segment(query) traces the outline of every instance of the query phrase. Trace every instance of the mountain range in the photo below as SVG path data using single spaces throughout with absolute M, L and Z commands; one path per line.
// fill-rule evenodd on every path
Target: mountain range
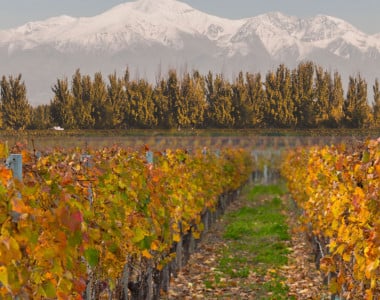
M 153 83 L 161 76 L 166 76 L 167 69 L 174 68 L 179 72 L 198 70 L 202 73 L 210 71 L 224 74 L 227 79 L 232 79 L 239 71 L 258 72 L 264 74 L 269 70 L 273 70 L 282 63 L 291 68 L 303 61 L 310 60 L 332 72 L 338 71 L 346 83 L 349 75 L 360 73 L 371 87 L 380 70 L 380 34 L 368 35 L 343 20 L 331 16 L 319 15 L 305 19 L 285 15 L 279 12 L 272 12 L 245 19 L 232 20 L 206 14 L 176 0 L 140 0 L 121 4 L 101 14 L 91 17 L 75 18 L 64 15 L 41 21 L 31 22 L 18 27 L 0 31 L 0 75 L 16 75 L 21 73 L 26 84 L 30 103 L 35 105 L 49 102 L 53 95 L 51 88 L 58 78 L 71 77 L 78 67 L 84 75 L 100 71 L 105 75 L 115 72 L 122 74 L 128 65 L 133 78 L 145 78 Z

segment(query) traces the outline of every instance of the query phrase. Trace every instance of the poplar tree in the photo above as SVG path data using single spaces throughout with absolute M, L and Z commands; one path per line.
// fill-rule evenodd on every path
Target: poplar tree
M 294 109 L 295 111 L 294 103 L 291 97 L 292 95 L 291 75 L 289 69 L 285 67 L 282 63 L 278 68 L 276 72 L 276 80 L 278 81 L 277 85 L 280 91 L 279 95 L 278 104 L 277 104 L 279 112 L 278 113 L 278 118 L 277 123 L 278 121 L 279 126 L 288 128 L 296 125 L 296 119 L 294 115 Z
M 375 83 L 373 86 L 373 95 L 374 99 L 373 108 L 374 126 L 376 127 L 380 127 L 380 91 L 379 82 L 377 78 L 376 77 Z
M 42 130 L 50 128 L 52 125 L 52 120 L 51 116 L 50 105 L 44 104 L 46 105 L 38 105 L 37 107 L 33 108 L 32 107 L 31 119 L 31 123 L 29 127 L 29 128 Z
M 358 128 L 368 128 L 371 124 L 373 121 L 373 116 L 371 110 L 371 108 L 368 103 L 368 98 L 367 85 L 366 81 L 362 78 L 360 74 L 358 75 L 357 86 L 358 103 L 357 118 Z
M 315 74 L 316 74 L 315 78 L 314 93 L 314 104 L 315 124 L 316 126 L 321 125 L 326 125 L 329 119 L 330 97 L 331 77 L 329 73 L 319 66 L 315 67 Z
M 271 127 L 293 127 L 296 123 L 296 119 L 294 115 L 294 103 L 292 99 L 292 82 L 290 72 L 283 64 L 277 68 L 276 72 L 269 72 L 266 77 L 265 86 L 266 102 L 267 100 L 265 111 L 265 123 Z
M 208 121 L 211 126 L 219 128 L 232 128 L 234 124 L 234 119 L 231 113 L 232 111 L 232 92 L 231 85 L 224 79 L 222 75 L 217 75 L 211 84 L 212 77 L 209 72 L 209 76 L 207 77 L 208 97 L 209 104 L 208 117 Z
M 291 72 L 291 97 L 293 102 L 294 108 L 294 116 L 295 126 L 298 127 L 302 127 L 302 121 L 301 112 L 302 108 L 301 103 L 301 99 L 300 92 L 301 94 L 300 87 L 300 80 L 298 74 L 298 69 L 293 69 Z
M 17 77 L 9 76 L 8 79 L 3 75 L 0 85 L 1 85 L 1 109 L 3 121 L 3 128 L 8 129 L 24 129 L 30 124 L 31 118 L 31 107 L 27 99 L 25 83 L 21 79 L 21 73 Z
M 2 109 L 2 105 L 1 96 L 0 99 L 0 128 L 3 128 L 3 116 Z
M 193 83 L 189 73 L 187 71 L 184 75 L 182 80 L 180 84 L 179 93 L 176 110 L 177 127 L 181 128 L 187 128 L 191 127 L 190 104 L 190 100 L 193 96 Z
M 332 87 L 330 88 L 329 113 L 329 127 L 337 127 L 342 125 L 343 116 L 343 112 L 344 94 L 343 87 L 341 79 L 341 77 L 338 72 L 335 72 L 332 84 Z
M 140 79 L 138 82 L 134 81 L 130 83 L 127 91 L 128 95 L 128 110 L 127 108 L 128 116 L 128 124 L 135 128 L 151 128 L 157 124 L 156 119 L 154 113 L 154 103 L 152 97 L 153 92 L 150 84 L 144 80 Z
M 167 124 L 169 128 L 177 128 L 180 126 L 180 122 L 179 118 L 181 118 L 180 113 L 181 108 L 180 105 L 180 95 L 179 84 L 177 74 L 175 70 L 169 70 L 169 75 L 166 83 L 166 87 L 164 91 L 164 94 L 167 99 L 168 103 L 168 114 L 166 115 L 167 119 Z
M 238 76 L 235 81 L 232 85 L 232 105 L 233 105 L 231 113 L 234 119 L 235 127 L 242 128 L 249 126 L 250 116 L 252 113 L 252 106 L 248 98 L 247 90 L 243 73 L 239 72 Z
M 105 110 L 106 128 L 115 129 L 125 128 L 127 123 L 126 116 L 126 109 L 127 105 L 126 100 L 126 89 L 124 80 L 117 77 L 115 73 L 108 75 L 109 83 L 107 90 L 108 91 L 107 100 L 105 106 Z
M 194 72 L 192 78 L 189 73 L 185 73 L 181 86 L 181 108 L 179 111 L 181 120 L 182 120 L 180 125 L 183 127 L 189 127 L 193 128 L 198 127 L 202 127 L 203 125 L 206 106 L 205 96 L 204 89 L 204 83 L 203 79 L 198 72 Z
M 74 117 L 76 121 L 76 127 L 80 129 L 89 129 L 94 127 L 95 121 L 92 115 L 93 111 L 93 105 L 92 84 L 91 77 L 88 75 L 82 76 L 78 68 L 75 73 L 72 80 L 71 89 L 74 100 L 73 107 L 73 111 Z
M 90 76 L 88 75 L 84 75 L 86 76 L 82 76 L 82 90 L 81 105 L 82 117 L 80 118 L 80 122 L 79 124 L 80 128 L 87 129 L 93 128 L 95 123 L 95 120 L 93 116 L 94 108 L 94 103 L 93 101 L 94 97 L 94 93 L 92 80 Z
M 298 65 L 297 70 L 297 86 L 296 86 L 298 97 L 298 101 L 295 108 L 297 121 L 298 121 L 299 127 L 315 127 L 316 123 L 315 109 L 313 92 L 314 92 L 313 86 L 314 82 L 314 64 L 311 62 L 305 62 Z
M 93 107 L 92 112 L 92 117 L 94 121 L 94 129 L 105 129 L 107 122 L 107 88 L 101 73 L 97 72 L 94 76 L 94 79 L 92 85 L 92 103 Z
M 206 106 L 206 110 L 205 127 L 209 127 L 213 126 L 214 122 L 212 119 L 214 114 L 213 109 L 214 108 L 213 103 L 215 99 L 214 85 L 214 81 L 212 72 L 210 70 L 207 75 L 205 77 L 205 84 L 206 88 L 205 90 Z
M 269 71 L 266 76 L 264 86 L 265 84 L 265 103 L 263 108 L 264 116 L 264 124 L 269 127 L 277 127 L 279 118 L 278 119 L 279 110 L 278 106 L 278 102 L 280 98 L 280 92 L 276 75 L 273 71 Z
M 81 123 L 79 119 L 81 118 L 82 108 L 82 76 L 79 69 L 77 69 L 74 74 L 72 78 L 71 85 L 71 93 L 73 97 L 73 105 L 72 109 L 74 116 L 75 119 L 77 123 Z
M 356 86 L 357 85 L 356 78 L 350 76 L 348 86 L 347 93 L 343 108 L 345 125 L 348 127 L 355 127 L 355 111 L 357 103 Z
M 170 109 L 169 100 L 165 92 L 167 83 L 166 84 L 166 80 L 162 78 L 157 83 L 155 88 L 154 89 L 152 97 L 154 105 L 154 114 L 157 124 L 160 128 L 169 129 L 171 123 L 171 119 L 169 119 L 169 115 L 171 114 Z
M 349 82 L 346 100 L 345 100 L 343 109 L 346 126 L 353 128 L 360 128 L 368 126 L 370 124 L 372 117 L 370 112 L 370 108 L 367 102 L 367 85 L 364 79 L 359 75 L 356 77 L 349 76 Z
M 58 125 L 64 128 L 73 129 L 76 125 L 76 121 L 72 109 L 74 101 L 73 97 L 70 91 L 67 78 L 63 79 L 58 79 L 56 84 L 53 86 L 52 90 L 54 94 L 54 97 L 50 104 L 51 108 L 51 113 L 53 125 Z
M 204 125 L 205 118 L 207 107 L 205 87 L 205 82 L 204 77 L 200 75 L 199 71 L 194 71 L 192 78 L 192 83 L 189 95 L 190 95 L 189 100 L 189 111 L 191 122 L 192 128 L 203 127 Z
M 75 120 L 76 120 L 76 127 L 80 129 L 91 129 L 94 125 L 95 121 L 92 115 L 93 113 L 93 94 L 91 77 L 88 75 L 82 76 L 79 69 L 77 69 L 73 77 L 72 82 L 72 86 L 73 104 L 73 108 L 72 108 Z
M 246 80 L 247 100 L 246 118 L 246 124 L 252 127 L 262 126 L 264 115 L 263 111 L 264 109 L 264 91 L 260 73 L 254 74 L 246 73 Z

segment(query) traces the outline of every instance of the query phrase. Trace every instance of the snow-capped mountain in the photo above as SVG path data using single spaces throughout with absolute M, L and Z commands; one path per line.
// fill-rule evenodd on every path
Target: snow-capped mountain
M 367 35 L 341 19 L 320 15 L 307 19 L 302 19 L 274 12 L 239 20 L 231 20 L 209 15 L 176 0 L 140 0 L 121 4 L 97 16 L 82 18 L 75 18 L 68 16 L 60 16 L 37 22 L 31 22 L 16 28 L 0 31 L 0 74 L 5 75 L 22 73 L 27 86 L 31 103 L 46 103 L 53 97 L 50 89 L 57 79 L 65 76 L 70 77 L 78 67 L 82 72 L 89 75 L 100 70 L 105 75 L 115 71 L 122 72 L 127 65 L 136 76 L 145 77 L 151 81 L 171 68 L 177 68 L 179 72 L 194 69 L 204 72 L 209 71 L 222 72 L 229 78 L 240 70 L 265 73 L 283 63 L 292 68 L 303 60 L 312 60 L 330 70 L 340 72 L 344 77 L 359 72 L 372 84 L 380 67 L 380 35 Z

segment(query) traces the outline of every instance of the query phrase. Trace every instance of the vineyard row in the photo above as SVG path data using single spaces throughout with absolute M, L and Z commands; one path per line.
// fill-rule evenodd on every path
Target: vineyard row
M 329 283 L 330 291 L 341 299 L 378 299 L 380 295 L 380 169 L 380 140 L 371 140 L 364 143 L 354 145 L 349 145 L 303 148 L 289 152 L 282 167 L 282 172 L 288 182 L 289 189 L 298 206 L 302 208 L 305 227 L 312 231 L 312 237 L 315 243 L 318 267 L 324 272 Z
M 141 279 L 151 275 L 151 282 L 157 282 L 157 275 L 163 280 L 168 280 L 168 276 L 163 276 L 173 261 L 179 262 L 178 254 L 187 256 L 178 250 L 178 245 L 195 242 L 218 210 L 223 209 L 230 197 L 248 178 L 252 171 L 252 161 L 249 154 L 241 150 L 224 150 L 217 154 L 201 151 L 190 154 L 182 150 L 170 150 L 160 153 L 154 153 L 154 161 L 150 163 L 145 151 L 134 151 L 115 146 L 97 150 L 87 149 L 85 154 L 79 149 L 61 151 L 55 150 L 38 157 L 18 145 L 15 151 L 22 154 L 23 166 L 22 180 L 13 179 L 13 172 L 0 164 L 0 299 L 44 299 L 48 298 L 67 299 L 98 299 L 101 293 L 107 292 L 110 297 L 126 299 L 141 288 Z M 156 297 L 166 289 L 162 282 L 149 290 Z M 5 144 L 0 143 L 0 157 L 6 158 L 8 154 Z

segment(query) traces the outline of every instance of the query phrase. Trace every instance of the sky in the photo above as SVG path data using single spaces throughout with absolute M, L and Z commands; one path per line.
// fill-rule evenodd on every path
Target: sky
M 380 33 L 380 0 L 333 0 L 181 0 L 195 8 L 204 12 L 226 18 L 235 19 L 250 17 L 273 11 L 279 11 L 289 15 L 304 18 L 311 17 L 319 14 L 323 14 L 337 17 L 347 21 L 359 29 L 368 34 Z M 22 25 L 31 21 L 37 21 L 64 14 L 75 17 L 84 17 L 96 15 L 118 4 L 132 1 L 118 0 L 10 0 L 0 0 L 0 29 L 6 29 Z

